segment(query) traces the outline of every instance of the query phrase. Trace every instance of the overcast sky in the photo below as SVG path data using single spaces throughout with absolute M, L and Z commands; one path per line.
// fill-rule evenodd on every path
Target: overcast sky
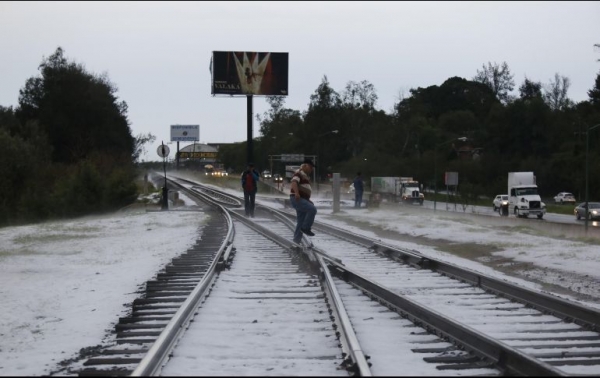
M 246 97 L 212 97 L 209 67 L 212 51 L 289 52 L 289 93 L 284 106 L 304 112 L 311 96 L 326 75 L 333 89 L 341 93 L 348 82 L 367 81 L 374 85 L 379 98 L 376 107 L 390 113 L 395 102 L 412 88 L 440 85 L 453 75 L 471 80 L 484 64 L 506 62 L 514 75 L 515 93 L 525 78 L 547 84 L 558 74 L 570 78 L 569 97 L 576 102 L 585 101 L 600 69 L 600 49 L 593 46 L 600 43 L 600 2 L 237 2 L 4 2 L 0 3 L 0 106 L 18 105 L 18 94 L 28 78 L 40 75 L 37 66 L 60 46 L 68 60 L 83 64 L 89 73 L 106 73 L 118 89 L 117 96 L 129 105 L 129 118 L 133 135 L 152 133 L 158 142 L 148 147 L 144 160 L 160 160 L 156 150 L 161 141 L 170 142 L 170 124 L 199 124 L 201 143 L 227 143 L 247 140 Z M 264 98 L 256 96 L 253 101 L 254 117 L 269 110 Z M 259 136 L 259 124 L 254 120 L 253 137 Z M 176 144 L 172 144 L 170 158 L 174 155 Z M 182 142 L 180 148 L 190 143 Z

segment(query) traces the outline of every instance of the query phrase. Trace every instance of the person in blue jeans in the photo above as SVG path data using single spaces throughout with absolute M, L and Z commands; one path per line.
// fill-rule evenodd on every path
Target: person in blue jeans
M 291 179 L 290 201 L 292 206 L 296 211 L 297 217 L 296 227 L 294 233 L 293 242 L 300 244 L 303 233 L 309 236 L 315 235 L 311 230 L 317 211 L 313 203 L 310 199 L 312 190 L 310 184 L 310 175 L 315 166 L 311 159 L 306 159 L 297 171 L 293 175 Z
M 353 183 L 355 194 L 355 203 L 354 207 L 359 208 L 361 207 L 361 205 L 363 194 L 364 184 L 362 179 L 361 172 L 357 172 L 357 175 L 353 181 Z
M 257 187 L 259 179 L 259 173 L 254 167 L 253 163 L 248 163 L 247 169 L 242 173 L 241 178 L 241 183 L 243 190 L 244 195 L 245 211 L 245 216 L 254 218 L 255 200 L 257 191 Z

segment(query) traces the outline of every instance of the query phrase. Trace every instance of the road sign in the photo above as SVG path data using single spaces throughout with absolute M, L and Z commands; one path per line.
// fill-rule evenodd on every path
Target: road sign
M 445 185 L 450 186 L 456 186 L 458 185 L 459 177 L 458 172 L 445 172 Z
M 282 154 L 281 157 L 281 161 L 284 162 L 297 162 L 295 163 L 301 162 L 303 161 L 305 157 L 304 154 Z
M 164 158 L 168 156 L 170 151 L 168 146 L 163 144 L 159 146 L 158 146 L 157 150 L 158 156 L 162 157 Z

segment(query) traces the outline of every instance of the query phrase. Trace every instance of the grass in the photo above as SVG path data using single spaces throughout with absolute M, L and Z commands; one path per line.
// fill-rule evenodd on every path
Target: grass
M 553 199 L 547 200 L 541 199 L 546 205 L 547 212 L 552 213 L 568 215 L 574 215 L 575 204 L 555 204 Z M 464 199 L 460 197 L 448 196 L 443 193 L 439 193 L 434 197 L 434 194 L 428 192 L 425 195 L 426 200 L 434 201 L 434 198 L 439 202 L 449 202 L 454 204 L 455 200 L 457 205 L 461 205 L 465 203 Z M 487 206 L 492 207 L 492 198 L 479 198 L 475 200 L 469 198 L 467 205 L 483 206 Z

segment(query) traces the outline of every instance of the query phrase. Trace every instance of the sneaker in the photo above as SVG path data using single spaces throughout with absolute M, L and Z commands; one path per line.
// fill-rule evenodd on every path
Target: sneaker
M 294 240 L 292 241 L 297 244 L 301 244 L 301 240 L 298 241 Z
M 301 231 L 305 234 L 309 236 L 315 236 L 315 234 L 310 230 L 312 229 L 301 229 Z

